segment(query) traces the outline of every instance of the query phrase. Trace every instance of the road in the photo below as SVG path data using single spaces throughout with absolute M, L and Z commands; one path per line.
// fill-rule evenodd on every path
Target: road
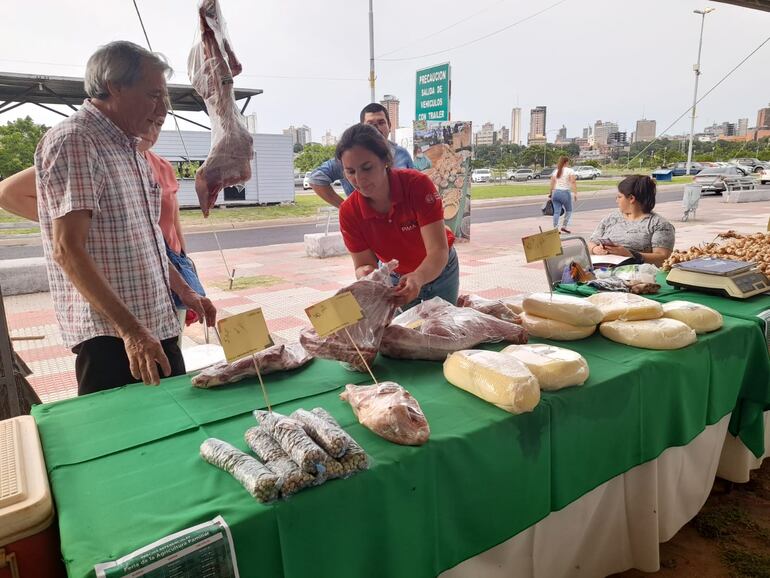
M 223 250 L 224 249 L 302 242 L 306 233 L 320 232 L 313 223 L 303 224 L 278 225 L 271 227 L 246 228 L 221 231 L 216 234 Z M 542 197 L 533 197 L 530 204 L 477 207 L 472 209 L 472 223 L 484 223 L 541 216 Z M 212 232 L 186 234 L 188 253 L 216 250 L 217 245 Z M 42 247 L 38 246 L 0 246 L 0 259 L 24 258 L 42 256 Z M 576 210 L 583 211 L 615 208 L 615 197 L 580 198 Z M 658 193 L 657 197 L 658 203 L 681 200 L 682 188 Z M 591 193 L 583 193 L 584 197 Z

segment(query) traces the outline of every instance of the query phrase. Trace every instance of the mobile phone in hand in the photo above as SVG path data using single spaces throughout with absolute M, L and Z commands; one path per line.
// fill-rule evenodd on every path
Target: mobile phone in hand
M 604 246 L 616 246 L 616 244 L 610 240 L 608 239 L 601 239 L 597 242 L 601 245 Z

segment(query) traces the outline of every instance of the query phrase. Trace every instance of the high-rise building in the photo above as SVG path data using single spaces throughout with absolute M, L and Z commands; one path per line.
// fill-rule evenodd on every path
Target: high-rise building
M 517 145 L 521 144 L 521 108 L 516 107 L 512 109 L 511 119 L 510 142 Z
M 245 116 L 249 133 L 253 134 L 257 134 L 257 113 L 252 113 Z
M 737 125 L 737 136 L 746 136 L 748 133 L 748 118 L 739 118 Z
M 756 127 L 759 131 L 759 129 L 765 129 L 770 128 L 770 105 L 767 107 L 759 109 L 757 117 L 757 123 Z
M 603 122 L 599 119 L 594 125 L 594 136 L 596 145 L 606 145 L 610 134 L 614 132 L 618 132 L 618 127 L 617 123 L 611 122 Z
M 311 130 L 308 126 L 304 125 L 297 127 L 291 125 L 290 127 L 282 131 L 284 135 L 291 135 L 293 144 L 300 144 L 304 146 L 312 141 Z
M 530 127 L 528 139 L 528 143 L 535 139 L 539 141 L 540 140 L 545 139 L 547 106 L 539 106 L 532 109 L 531 108 Z
M 475 134 L 475 146 L 487 145 L 491 145 L 495 144 L 495 137 L 494 124 L 491 122 L 487 122 L 482 125 L 482 129 Z
M 321 140 L 322 145 L 327 146 L 332 146 L 336 145 L 338 140 L 336 136 L 332 134 L 328 128 Z
M 509 144 L 510 140 L 510 133 L 508 127 L 502 126 L 498 132 L 497 142 L 499 142 L 502 144 Z
M 623 146 L 627 144 L 627 132 L 616 131 L 609 134 L 608 137 L 608 144 L 616 146 Z
M 400 102 L 396 96 L 392 95 L 384 95 L 383 99 L 379 103 L 386 108 L 390 121 L 391 130 L 390 135 L 390 140 L 395 140 L 395 134 L 396 130 L 399 126 L 399 106 Z
M 558 130 L 556 142 L 563 142 L 567 140 L 567 129 L 565 125 L 561 125 L 563 126 Z
M 636 121 L 636 130 L 634 134 L 633 142 L 650 142 L 654 140 L 656 136 L 656 121 L 654 120 L 641 119 Z
M 589 127 L 583 128 L 582 134 L 582 138 L 584 139 L 588 139 L 592 134 L 592 129 L 589 125 Z

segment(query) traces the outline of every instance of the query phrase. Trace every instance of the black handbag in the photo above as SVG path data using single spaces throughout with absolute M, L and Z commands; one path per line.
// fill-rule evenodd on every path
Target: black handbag
M 553 216 L 554 214 L 554 208 L 552 200 L 550 196 L 549 196 L 546 202 L 543 206 L 541 210 L 543 215 L 549 216 Z

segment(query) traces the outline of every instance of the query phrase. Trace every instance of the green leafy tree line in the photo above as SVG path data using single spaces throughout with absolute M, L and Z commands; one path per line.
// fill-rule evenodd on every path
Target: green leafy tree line
M 335 153 L 335 146 L 325 146 L 318 144 L 309 144 L 304 146 L 300 154 L 295 158 L 294 165 L 297 170 L 301 172 L 311 171 L 320 164 L 333 157 Z
M 8 122 L 5 126 L 0 126 L 0 177 L 5 178 L 31 166 L 34 162 L 34 152 L 39 141 L 48 127 L 34 123 L 28 115 L 27 117 Z

